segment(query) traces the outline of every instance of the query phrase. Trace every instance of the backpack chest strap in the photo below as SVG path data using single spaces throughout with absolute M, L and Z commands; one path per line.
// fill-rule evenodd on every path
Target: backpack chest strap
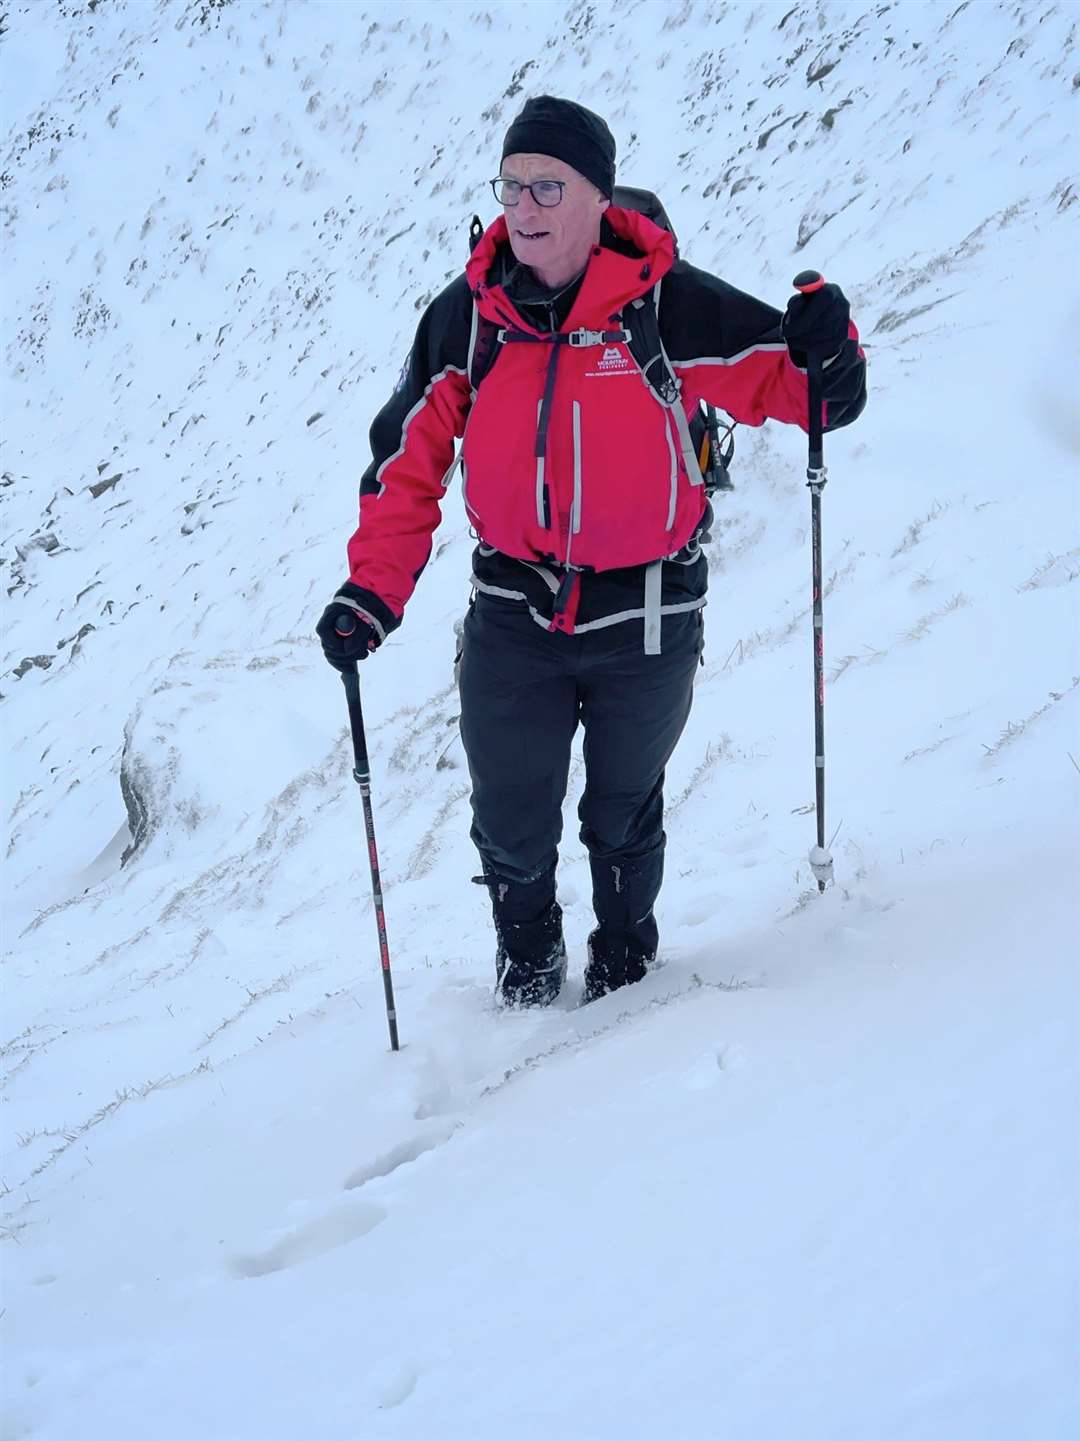
M 547 335 L 539 335 L 507 328 L 500 329 L 495 333 L 498 343 L 524 343 L 562 345 L 568 345 L 572 348 L 581 348 L 630 342 L 631 333 L 624 329 L 605 331 L 590 330 L 583 327 L 569 332 L 557 332 Z

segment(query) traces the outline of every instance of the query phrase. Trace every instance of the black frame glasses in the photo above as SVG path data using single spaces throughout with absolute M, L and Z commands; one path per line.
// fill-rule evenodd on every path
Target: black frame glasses
M 562 202 L 566 181 L 543 179 L 528 184 L 512 178 L 499 176 L 490 181 L 497 202 L 502 206 L 513 207 L 519 203 L 523 191 L 528 190 L 536 204 L 543 208 L 553 208 Z M 506 198 L 508 192 L 514 198 Z M 542 198 L 542 194 L 550 197 Z

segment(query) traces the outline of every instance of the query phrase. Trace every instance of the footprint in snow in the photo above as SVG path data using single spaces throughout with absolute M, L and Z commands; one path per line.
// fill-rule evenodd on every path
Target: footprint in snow
M 458 1128 L 459 1123 L 446 1118 L 441 1118 L 438 1122 L 423 1129 L 420 1134 L 390 1149 L 365 1166 L 361 1166 L 348 1177 L 344 1184 L 345 1190 L 355 1190 L 374 1180 L 388 1176 L 400 1168 L 417 1160 L 422 1156 L 448 1142 Z
M 227 1264 L 233 1275 L 242 1279 L 262 1277 L 294 1266 L 352 1242 L 367 1234 L 385 1219 L 388 1213 L 383 1207 L 349 1198 L 340 1203 L 329 1213 L 306 1225 L 287 1232 L 272 1246 L 261 1252 L 233 1257 Z
M 361 1238 L 386 1219 L 388 1213 L 384 1207 L 352 1198 L 343 1200 L 329 1213 L 286 1230 L 273 1245 L 261 1252 L 233 1257 L 227 1264 L 234 1277 L 246 1279 L 264 1276 L 296 1265 Z M 442 1119 L 353 1172 L 343 1184 L 347 1192 L 356 1190 L 370 1182 L 387 1176 L 447 1142 L 458 1128 L 458 1123 Z M 307 1201 L 293 1202 L 292 1212 L 307 1210 Z M 414 1377 L 406 1396 L 416 1383 Z

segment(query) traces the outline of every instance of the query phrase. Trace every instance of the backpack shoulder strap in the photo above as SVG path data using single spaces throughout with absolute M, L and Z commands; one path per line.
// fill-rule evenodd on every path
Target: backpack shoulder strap
M 663 348 L 659 332 L 658 305 L 660 287 L 659 283 L 644 295 L 631 302 L 628 315 L 630 336 L 628 347 L 650 388 L 659 402 L 666 407 L 673 405 L 678 398 L 681 388 Z
M 660 283 L 630 305 L 628 348 L 657 400 L 667 408 L 673 408 L 679 401 L 681 386 L 663 347 L 659 331 L 658 307 Z M 715 407 L 708 405 L 702 410 L 700 405 L 688 421 L 689 445 L 687 449 L 696 461 L 707 492 L 734 489 L 727 470 L 734 451 L 733 424 L 727 428 L 722 442 L 720 438 L 720 427 Z
M 474 399 L 479 386 L 491 369 L 498 354 L 498 326 L 481 315 L 478 304 L 474 295 L 472 309 L 472 319 L 468 351 L 467 368 L 471 390 Z M 469 241 L 470 255 L 475 249 L 484 235 L 484 226 L 479 216 L 474 215 L 469 229 Z
M 479 306 L 474 296 L 467 366 L 470 386 L 474 397 L 480 385 L 491 369 L 497 357 L 499 349 L 498 335 L 499 327 L 492 321 L 487 319 L 480 314 Z
M 628 347 L 654 397 L 673 417 L 685 466 L 692 484 L 702 484 L 704 477 L 701 464 L 703 427 L 699 413 L 688 419 L 680 399 L 682 387 L 664 350 L 659 330 L 658 309 L 660 286 L 659 282 L 648 293 L 630 302 Z

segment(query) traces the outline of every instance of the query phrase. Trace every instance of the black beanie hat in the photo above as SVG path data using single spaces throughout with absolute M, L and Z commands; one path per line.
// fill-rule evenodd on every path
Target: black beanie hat
M 592 183 L 610 200 L 614 187 L 616 144 L 608 125 L 596 114 L 575 102 L 550 96 L 539 96 L 529 100 L 506 132 L 501 159 L 511 154 L 543 154 L 564 161 Z

